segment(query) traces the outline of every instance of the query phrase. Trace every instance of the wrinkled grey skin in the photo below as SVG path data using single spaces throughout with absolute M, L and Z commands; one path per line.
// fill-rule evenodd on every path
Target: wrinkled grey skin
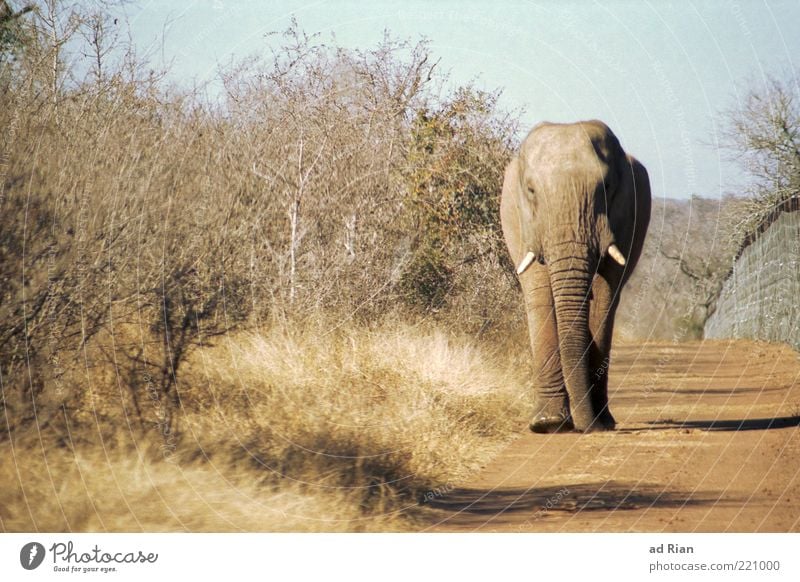
M 607 379 L 614 319 L 622 287 L 630 276 L 640 256 L 650 217 L 651 199 L 648 174 L 643 165 L 624 152 L 613 132 L 603 123 L 596 120 L 571 124 L 540 123 L 526 136 L 519 153 L 506 168 L 501 204 L 501 220 L 506 243 L 515 266 L 519 265 L 526 253 L 532 251 L 538 259 L 520 274 L 533 354 L 535 409 L 530 429 L 537 432 L 612 430 L 616 423 L 608 408 Z M 625 266 L 620 265 L 608 253 L 613 243 L 625 257 Z

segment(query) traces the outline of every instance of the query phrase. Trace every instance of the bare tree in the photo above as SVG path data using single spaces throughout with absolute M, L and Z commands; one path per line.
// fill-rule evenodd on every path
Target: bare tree
M 267 290 L 271 310 L 302 313 L 324 306 L 351 312 L 374 310 L 376 301 L 387 301 L 396 278 L 398 249 L 405 234 L 399 218 L 404 201 L 404 184 L 398 179 L 405 161 L 412 110 L 427 98 L 425 93 L 432 67 L 423 43 L 413 46 L 386 38 L 375 50 L 353 51 L 328 47 L 297 29 L 294 23 L 282 38 L 283 44 L 270 62 L 257 62 L 224 75 L 230 108 L 238 118 L 250 118 L 248 132 L 241 140 L 242 157 L 249 159 L 247 172 L 257 180 L 259 205 L 254 209 L 257 220 L 263 224 L 253 262 L 263 267 L 254 272 L 254 287 Z
M 701 335 L 704 323 L 713 311 L 715 300 L 730 266 L 735 250 L 730 242 L 722 233 L 731 211 L 736 205 L 735 199 L 717 200 L 693 196 L 687 201 L 671 201 L 662 208 L 655 210 L 658 217 L 656 228 L 651 233 L 645 252 L 645 261 L 654 261 L 663 275 L 650 282 L 649 287 L 661 296 L 666 310 L 673 319 L 674 333 L 681 335 Z
M 85 41 L 85 49 L 80 52 L 83 56 L 91 61 L 91 71 L 97 83 L 103 81 L 105 70 L 105 62 L 110 53 L 118 46 L 119 36 L 117 29 L 118 18 L 114 17 L 106 11 L 96 9 L 85 16 L 81 21 L 80 32 Z
M 738 107 L 723 113 L 726 129 L 722 135 L 721 146 L 728 150 L 752 180 L 743 189 L 748 198 L 728 227 L 729 234 L 740 241 L 763 221 L 772 210 L 786 200 L 800 194 L 800 96 L 796 82 L 784 82 L 769 76 L 762 86 L 750 89 Z

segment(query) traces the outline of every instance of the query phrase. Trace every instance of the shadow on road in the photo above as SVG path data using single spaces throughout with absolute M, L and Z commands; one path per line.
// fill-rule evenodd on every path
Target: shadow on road
M 556 513 L 578 513 L 586 511 L 608 511 L 690 506 L 719 503 L 719 497 L 705 497 L 687 492 L 669 491 L 655 487 L 609 481 L 610 482 L 570 485 L 559 487 L 531 488 L 475 489 L 457 488 L 440 497 L 424 502 L 422 506 L 435 510 L 440 521 L 455 525 L 476 525 L 490 520 L 494 522 L 520 519 L 529 523 Z
M 671 397 L 678 395 L 691 395 L 710 396 L 715 395 L 726 396 L 730 396 L 746 394 L 761 394 L 773 392 L 785 392 L 786 388 L 782 386 L 774 387 L 770 387 L 756 386 L 752 387 L 734 386 L 735 387 L 713 388 L 682 388 L 678 390 L 670 387 L 660 388 L 655 388 L 644 390 L 627 389 L 630 397 L 640 398 L 642 393 L 650 395 L 663 395 Z M 619 391 L 624 394 L 625 389 Z
M 763 430 L 796 427 L 800 426 L 800 416 L 795 416 L 733 420 L 698 420 L 676 421 L 655 421 L 647 423 L 652 427 L 643 430 L 676 429 L 696 429 L 708 431 L 736 431 Z

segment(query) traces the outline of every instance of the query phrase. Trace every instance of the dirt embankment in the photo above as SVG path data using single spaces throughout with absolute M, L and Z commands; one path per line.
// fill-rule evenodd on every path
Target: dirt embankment
M 614 351 L 610 379 L 612 409 L 618 421 L 618 430 L 612 433 L 536 435 L 520 431 L 522 435 L 469 481 L 427 503 L 422 512 L 420 529 L 427 531 L 633 531 L 724 532 L 800 531 L 800 361 L 796 352 L 785 346 L 750 342 L 707 341 L 703 343 L 626 345 Z

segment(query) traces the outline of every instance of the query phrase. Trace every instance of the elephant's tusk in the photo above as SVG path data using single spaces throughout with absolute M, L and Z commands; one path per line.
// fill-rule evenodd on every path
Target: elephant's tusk
M 536 258 L 536 256 L 533 252 L 529 251 L 520 263 L 516 270 L 516 274 L 520 275 L 533 263 Z
M 617 248 L 615 244 L 611 244 L 608 249 L 608 254 L 618 263 L 623 267 L 626 263 L 625 258 L 618 248 Z

